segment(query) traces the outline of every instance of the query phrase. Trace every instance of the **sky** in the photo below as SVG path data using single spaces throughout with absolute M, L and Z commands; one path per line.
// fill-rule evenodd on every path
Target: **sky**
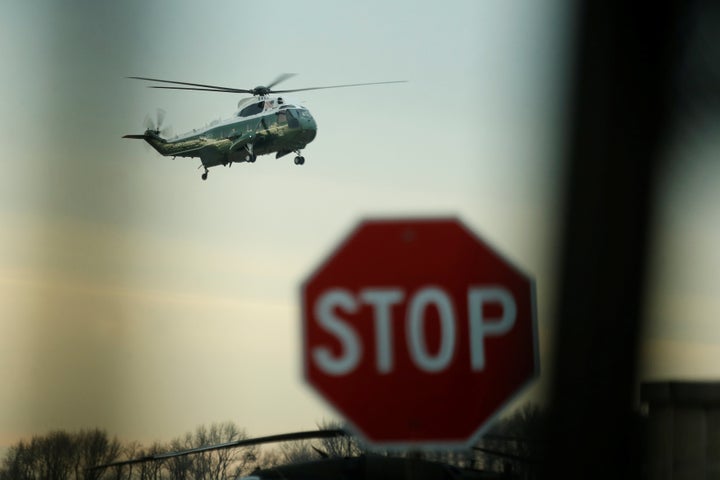
M 308 429 L 339 416 L 301 380 L 299 286 L 362 217 L 455 216 L 536 280 L 542 376 L 520 401 L 543 399 L 551 338 L 563 136 L 571 13 L 566 2 L 500 1 L 411 2 L 279 2 L 192 1 L 64 2 L 10 0 L 0 22 L 0 61 L 7 66 L 0 77 L 0 126 L 5 172 L 0 178 L 0 454 L 19 439 L 57 429 L 102 428 L 124 440 L 168 441 L 203 424 L 231 419 L 253 436 Z M 718 140 L 710 134 L 680 143 L 663 173 L 652 270 L 650 324 L 642 345 L 644 378 L 716 378 L 720 372 L 720 336 L 713 323 L 720 313 L 716 276 L 720 263 L 716 249 L 720 235 L 717 158 Z M 153 90 L 127 76 L 143 76 L 244 88 L 265 84 L 285 72 L 298 74 L 281 85 L 287 88 L 401 80 L 408 83 L 297 93 L 289 97 L 310 109 L 318 124 L 317 138 L 303 151 L 307 163 L 295 167 L 290 157 L 261 156 L 256 163 L 213 168 L 206 183 L 200 180 L 199 159 L 165 159 L 141 142 L 120 138 L 127 133 L 142 133 L 144 117 L 161 107 L 176 134 L 231 116 L 240 97 L 228 94 Z

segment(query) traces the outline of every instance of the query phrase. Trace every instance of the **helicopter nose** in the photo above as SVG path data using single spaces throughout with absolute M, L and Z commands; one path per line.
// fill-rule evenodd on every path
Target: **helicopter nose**
M 315 121 L 313 117 L 309 115 L 302 117 L 300 122 L 301 130 L 305 138 L 308 143 L 314 139 L 316 135 L 317 130 L 317 126 Z

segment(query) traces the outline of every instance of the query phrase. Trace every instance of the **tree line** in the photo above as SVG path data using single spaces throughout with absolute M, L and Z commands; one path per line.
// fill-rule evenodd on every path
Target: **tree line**
M 0 463 L 0 480 L 175 480 L 194 479 L 201 480 L 234 479 L 250 475 L 258 469 L 268 469 L 276 466 L 310 461 L 326 457 L 353 457 L 364 454 L 403 456 L 413 455 L 431 461 L 437 461 L 463 468 L 472 468 L 500 472 L 514 472 L 524 478 L 534 478 L 542 458 L 541 439 L 544 427 L 545 414 L 538 406 L 527 405 L 499 422 L 472 448 L 466 451 L 440 451 L 406 452 L 369 450 L 353 436 L 294 441 L 263 447 L 256 445 L 215 450 L 163 459 L 98 469 L 91 467 L 155 455 L 238 441 L 249 438 L 245 430 L 232 422 L 214 423 L 209 426 L 201 426 L 168 442 L 156 442 L 148 446 L 133 441 L 124 443 L 100 429 L 82 430 L 74 432 L 55 431 L 20 441 L 10 448 Z M 324 422 L 317 425 L 320 430 L 343 428 L 339 422 Z
M 232 422 L 223 422 L 201 427 L 167 443 L 156 442 L 146 448 L 137 442 L 122 443 L 116 438 L 112 438 L 104 431 L 99 429 L 83 430 L 76 432 L 54 431 L 44 435 L 37 435 L 26 441 L 21 441 L 11 447 L 0 465 L 0 480 L 91 480 L 110 479 L 117 480 L 214 479 L 237 478 L 247 474 L 258 462 L 259 447 L 254 446 L 205 452 L 182 457 L 170 458 L 160 462 L 153 461 L 100 469 L 91 468 L 101 465 L 158 454 L 230 442 L 247 438 L 245 431 Z

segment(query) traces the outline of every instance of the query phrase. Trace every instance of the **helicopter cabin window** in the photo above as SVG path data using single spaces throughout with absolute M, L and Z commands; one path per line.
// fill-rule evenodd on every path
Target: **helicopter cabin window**
M 287 122 L 287 118 L 286 111 L 282 110 L 277 113 L 277 119 L 279 124 L 282 125 L 286 124 Z
M 253 115 L 259 114 L 263 111 L 265 102 L 261 101 L 262 102 L 255 103 L 244 108 L 238 113 L 238 116 L 243 117 L 247 117 Z

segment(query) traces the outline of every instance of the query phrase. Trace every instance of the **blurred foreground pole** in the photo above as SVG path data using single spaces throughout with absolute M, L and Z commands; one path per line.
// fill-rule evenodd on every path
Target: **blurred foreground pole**
M 645 274 L 654 197 L 654 177 L 671 119 L 671 89 L 678 59 L 678 33 L 682 19 L 681 2 L 607 0 L 578 4 L 572 86 L 570 97 L 566 154 L 563 224 L 560 240 L 555 350 L 547 458 L 544 478 L 554 478 L 561 473 L 569 473 L 575 478 L 637 478 L 641 476 L 641 446 L 635 407 L 637 347 L 641 327 Z

